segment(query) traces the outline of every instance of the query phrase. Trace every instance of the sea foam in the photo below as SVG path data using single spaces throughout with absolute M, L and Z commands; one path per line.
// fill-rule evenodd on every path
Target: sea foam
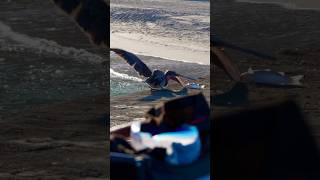
M 54 41 L 35 37 L 31 37 L 27 35 L 17 32 L 13 31 L 12 28 L 0 21 L 0 38 L 4 40 L 0 41 L 0 50 L 17 52 L 26 50 L 27 49 L 32 50 L 33 53 L 42 54 L 48 53 L 57 55 L 64 58 L 70 58 L 79 61 L 83 61 L 93 63 L 100 63 L 104 61 L 104 58 L 96 54 L 87 51 L 83 49 L 79 49 L 72 47 L 66 47 L 61 45 Z M 12 43 L 5 41 L 7 40 L 14 42 Z

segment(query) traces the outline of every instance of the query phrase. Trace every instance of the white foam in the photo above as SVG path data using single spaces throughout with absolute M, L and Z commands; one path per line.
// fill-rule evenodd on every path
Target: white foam
M 2 50 L 13 51 L 23 51 L 26 49 L 31 49 L 33 53 L 42 54 L 47 53 L 56 55 L 60 56 L 64 58 L 69 58 L 74 59 L 78 61 L 85 61 L 93 63 L 101 63 L 105 59 L 98 55 L 89 52 L 83 49 L 77 49 L 73 47 L 67 47 L 60 45 L 52 40 L 48 40 L 29 36 L 24 34 L 13 31 L 9 26 L 5 24 L 0 21 L 0 38 L 7 39 L 12 41 L 18 44 L 8 44 L 8 42 L 2 42 L 0 47 Z
M 131 76 L 127 74 L 121 73 L 114 71 L 111 67 L 110 69 L 110 77 L 113 78 L 118 78 L 128 80 L 139 82 L 142 82 L 143 80 L 137 77 Z

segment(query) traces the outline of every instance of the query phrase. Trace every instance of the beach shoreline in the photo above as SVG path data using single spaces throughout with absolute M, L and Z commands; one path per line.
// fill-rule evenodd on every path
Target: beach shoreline
M 208 65 L 210 64 L 210 54 L 209 50 L 210 45 L 201 43 L 186 41 L 181 40 L 172 38 L 158 37 L 135 33 L 111 33 L 111 48 L 117 48 L 124 49 L 138 55 L 157 57 L 169 60 L 178 61 Z
M 118 48 L 126 50 L 139 55 L 151 56 L 171 60 L 209 65 L 210 63 L 210 44 L 209 40 L 210 34 L 210 7 L 209 2 L 179 1 L 149 1 L 149 0 L 134 2 L 123 0 L 118 0 L 110 4 L 111 15 L 110 32 L 110 44 L 111 48 Z
M 190 93 L 203 92 L 209 103 L 210 99 L 210 65 L 202 65 L 197 63 L 193 63 L 169 60 L 161 58 L 149 56 L 138 55 L 149 67 L 150 69 L 171 70 L 184 75 L 198 79 L 199 80 L 192 81 L 203 85 L 206 87 L 202 90 L 194 90 L 190 89 L 187 93 L 175 93 L 167 91 L 158 91 L 152 92 L 149 87 L 145 85 L 143 81 L 135 82 L 145 87 L 140 90 L 130 90 L 131 86 L 125 87 L 121 87 L 128 89 L 127 93 L 119 95 L 114 96 L 110 96 L 110 128 L 119 125 L 123 124 L 127 124 L 136 120 L 140 120 L 144 118 L 144 114 L 153 106 L 160 102 L 167 100 L 184 96 Z M 118 57 L 120 59 L 111 59 L 111 63 L 110 67 L 118 72 L 123 72 L 131 78 L 136 78 L 137 74 L 132 67 Z M 174 89 L 181 89 L 180 85 L 171 82 L 169 86 Z M 127 81 L 130 82 L 131 80 Z
M 203 93 L 207 100 L 208 104 L 210 104 L 210 75 L 194 82 L 202 84 L 206 87 L 201 90 L 194 90 L 190 89 L 185 93 L 175 93 L 168 91 L 159 91 L 151 92 L 151 90 L 146 90 L 125 95 L 110 97 L 110 128 L 114 128 L 116 126 L 131 123 L 135 121 L 140 121 L 144 119 L 144 115 L 150 108 L 159 103 L 165 101 L 175 98 L 183 97 L 189 94 L 199 93 Z

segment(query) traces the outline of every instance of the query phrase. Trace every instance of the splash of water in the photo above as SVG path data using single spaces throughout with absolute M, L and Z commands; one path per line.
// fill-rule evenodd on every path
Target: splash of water
M 143 82 L 143 80 L 137 77 L 131 76 L 127 74 L 121 73 L 114 71 L 111 67 L 110 70 L 110 77 L 113 78 L 117 78 L 125 80 L 129 80 L 137 82 Z
M 67 47 L 60 45 L 54 41 L 33 37 L 13 31 L 9 26 L 5 24 L 0 21 L 0 38 L 10 40 L 18 44 L 16 45 L 3 41 L 0 41 L 0 49 L 8 51 L 22 51 L 25 49 L 31 49 L 35 53 L 41 54 L 45 53 L 54 54 L 65 58 L 69 58 L 74 59 L 78 61 L 83 61 L 93 63 L 101 63 L 105 59 L 98 55 L 89 52 L 83 49 L 77 49 L 73 47 Z

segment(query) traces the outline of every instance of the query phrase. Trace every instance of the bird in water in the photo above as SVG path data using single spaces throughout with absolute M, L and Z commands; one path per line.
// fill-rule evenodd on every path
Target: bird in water
M 110 46 L 110 36 L 109 32 L 110 28 L 110 10 L 109 5 L 107 0 L 52 0 L 54 4 L 58 7 L 70 17 L 87 36 L 92 43 L 97 46 L 108 49 Z M 134 67 L 137 72 L 147 78 L 145 82 L 153 89 L 162 89 L 167 87 L 169 79 L 178 82 L 181 86 L 185 87 L 185 86 L 181 78 L 184 78 L 193 80 L 195 79 L 184 76 L 173 71 L 168 71 L 164 72 L 156 69 L 152 71 L 136 56 L 133 54 L 120 49 L 109 49 L 112 51 L 124 58 L 130 65 Z M 107 61 L 103 63 L 109 63 Z
M 145 83 L 147 83 L 152 90 L 156 90 L 167 89 L 170 80 L 176 81 L 178 83 L 183 87 L 185 87 L 185 84 L 182 79 L 183 78 L 191 80 L 195 80 L 194 78 L 188 77 L 177 73 L 173 71 L 168 70 L 164 72 L 155 68 L 152 72 L 147 65 L 140 60 L 137 56 L 130 52 L 125 51 L 125 50 L 114 48 L 110 48 L 110 52 L 111 51 L 115 53 L 121 57 L 139 73 L 139 75 L 143 76 L 146 78 Z

